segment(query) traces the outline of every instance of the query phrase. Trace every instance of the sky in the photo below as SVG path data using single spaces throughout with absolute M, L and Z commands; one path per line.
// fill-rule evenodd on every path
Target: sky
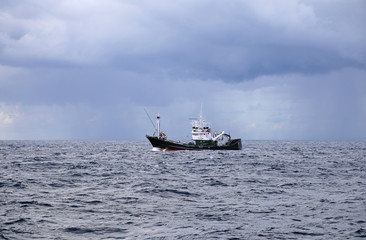
M 189 140 L 191 131 L 190 118 L 198 117 L 202 106 L 204 118 L 212 124 L 213 130 L 230 132 L 232 137 L 247 140 L 366 140 L 366 27 L 366 0 L 233 0 L 229 1 L 213 0 L 102 0 L 6 0 L 0 2 L 0 140 L 144 140 L 146 134 L 152 134 L 154 130 L 144 108 L 154 120 L 158 112 L 161 117 L 161 126 L 170 139 Z

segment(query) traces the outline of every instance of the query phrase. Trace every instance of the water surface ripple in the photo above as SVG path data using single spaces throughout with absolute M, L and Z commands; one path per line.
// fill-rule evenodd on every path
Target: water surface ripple
M 77 141 L 0 141 L 0 239 L 357 239 L 366 238 L 366 142 L 309 142 L 255 141 L 245 142 L 242 151 L 207 151 L 153 152 L 148 142 L 99 142 Z

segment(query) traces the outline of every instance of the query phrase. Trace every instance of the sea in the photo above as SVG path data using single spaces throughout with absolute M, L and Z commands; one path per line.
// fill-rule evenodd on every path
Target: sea
M 152 151 L 152 146 L 147 141 L 0 141 L 0 239 L 359 239 L 366 238 L 366 142 L 296 141 L 243 141 L 243 149 L 239 151 L 180 151 L 170 152 Z

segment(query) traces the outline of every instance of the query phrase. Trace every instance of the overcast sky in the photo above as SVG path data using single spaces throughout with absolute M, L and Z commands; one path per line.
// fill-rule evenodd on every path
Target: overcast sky
M 0 2 L 0 139 L 79 139 L 102 140 L 143 140 L 146 134 L 152 134 L 153 128 L 145 113 L 144 107 L 154 119 L 159 111 L 162 120 L 161 124 L 169 138 L 188 139 L 190 134 L 189 118 L 198 117 L 202 103 L 204 117 L 211 123 L 214 130 L 230 132 L 232 136 L 248 139 L 319 140 L 366 140 L 366 0 L 233 0 L 229 1 L 213 0 L 102 0 L 6 0 Z

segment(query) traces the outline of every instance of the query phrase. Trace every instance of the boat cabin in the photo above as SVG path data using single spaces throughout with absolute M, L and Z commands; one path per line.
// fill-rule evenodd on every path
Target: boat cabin
M 192 140 L 197 141 L 211 141 L 213 137 L 212 138 L 211 124 L 202 119 L 202 116 L 199 116 L 201 117 L 197 120 L 192 120 Z

